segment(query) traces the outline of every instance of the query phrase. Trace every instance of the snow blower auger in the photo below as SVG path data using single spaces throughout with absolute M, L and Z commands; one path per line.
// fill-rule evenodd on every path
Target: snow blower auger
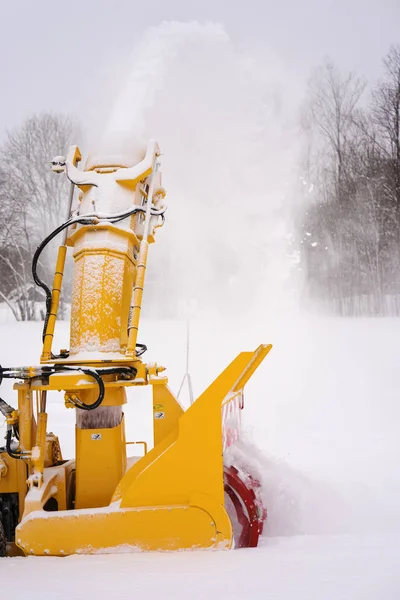
M 136 165 L 123 157 L 103 159 L 89 158 L 84 172 L 76 167 L 82 156 L 76 146 L 70 149 L 67 158 L 57 156 L 52 163 L 52 171 L 65 173 L 71 184 L 67 220 L 41 243 L 33 257 L 33 277 L 47 296 L 47 314 L 45 318 L 40 366 L 1 368 L 0 378 L 17 378 L 18 410 L 1 401 L 0 409 L 7 422 L 6 446 L 0 449 L 0 554 L 20 552 L 26 555 L 64 555 L 115 552 L 119 549 L 162 550 L 256 546 L 266 515 L 253 478 L 243 477 L 234 466 L 224 466 L 223 452 L 238 440 L 244 386 L 269 351 L 271 345 L 262 345 L 253 352 L 242 352 L 185 412 L 168 387 L 163 367 L 153 363 L 144 364 L 141 357 L 147 348 L 137 340 L 149 243 L 154 242 L 155 230 L 164 223 L 165 204 L 159 166 L 159 148 L 150 140 L 143 160 Z M 138 459 L 127 458 L 123 406 L 126 402 L 126 387 L 152 385 L 154 418 L 154 447 Z M 63 460 L 57 436 L 47 432 L 47 394 L 53 390 L 64 391 L 65 406 L 76 411 L 76 450 L 74 459 Z M 74 269 L 70 329 L 70 349 L 53 354 L 53 339 L 68 245 L 73 248 Z M 43 282 L 38 272 L 40 254 L 46 245 L 60 232 L 64 237 L 58 253 L 52 290 Z M 81 191 L 74 203 L 73 194 L 75 187 Z

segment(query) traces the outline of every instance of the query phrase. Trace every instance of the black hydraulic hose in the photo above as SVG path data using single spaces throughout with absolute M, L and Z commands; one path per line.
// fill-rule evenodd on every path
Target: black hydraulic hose
M 21 460 L 23 459 L 23 454 L 18 452 L 14 452 L 11 447 L 12 435 L 12 429 L 8 427 L 6 437 L 6 451 L 9 456 L 14 459 Z
M 100 375 L 117 374 L 127 375 L 128 377 L 126 378 L 130 379 L 135 377 L 137 373 L 137 369 L 134 367 L 127 366 L 125 367 L 102 367 L 96 370 Z
M 136 356 L 139 357 L 143 355 L 147 350 L 147 345 L 145 344 L 140 343 L 136 343 Z
M 79 371 L 95 380 L 99 388 L 99 393 L 95 403 L 89 404 L 80 401 L 70 400 L 75 407 L 82 410 L 91 411 L 96 409 L 103 403 L 105 392 L 105 386 L 101 375 L 105 375 L 116 374 L 125 375 L 127 379 L 133 379 L 137 373 L 137 368 L 128 366 L 126 367 L 103 367 L 98 370 L 88 367 L 82 367 L 61 365 L 46 368 L 46 374 L 49 375 L 64 371 Z M 11 447 L 12 437 L 12 432 L 19 441 L 19 429 L 18 424 L 7 428 L 6 445 L 6 450 L 10 457 L 16 459 L 24 459 L 23 453 L 13 451 Z M 0 408 L 3 415 L 6 416 L 12 412 L 13 408 L 0 398 Z M 18 378 L 22 376 L 19 374 L 12 373 L 9 377 Z M 0 373 L 11 370 L 12 369 L 0 368 Z
M 37 266 L 40 255 L 49 242 L 60 233 L 74 223 L 78 221 L 74 219 L 70 219 L 58 227 L 40 243 L 35 252 L 32 263 L 32 273 L 34 281 L 38 286 L 44 290 L 46 297 L 46 314 L 44 322 L 42 338 L 44 340 L 50 314 L 52 298 L 52 292 L 45 282 L 40 278 L 37 272 Z M 67 356 L 60 356 L 60 358 L 64 358 Z
M 97 400 L 92 404 L 87 404 L 80 401 L 70 400 L 75 407 L 84 410 L 89 411 L 94 410 L 100 406 L 104 398 L 105 388 L 102 378 L 98 370 L 91 368 L 80 367 L 72 366 L 60 365 L 55 367 L 55 372 L 66 371 L 64 370 L 73 371 L 79 371 L 95 379 L 99 387 L 99 394 Z M 122 374 L 129 375 L 129 378 L 134 378 L 138 370 L 133 367 L 105 367 L 100 370 L 101 374 L 105 375 L 112 374 Z
M 86 375 L 93 377 L 96 381 L 98 385 L 99 389 L 99 394 L 97 400 L 93 404 L 89 405 L 82 402 L 77 403 L 79 408 L 83 410 L 89 411 L 94 410 L 100 406 L 104 398 L 105 392 L 105 388 L 104 383 L 101 377 L 96 370 L 82 368 L 81 371 Z
M 99 393 L 96 401 L 92 404 L 87 404 L 80 401 L 70 400 L 75 407 L 84 410 L 89 411 L 94 410 L 100 406 L 104 398 L 105 390 L 104 383 L 101 377 L 95 369 L 80 367 L 68 367 L 64 365 L 60 365 L 60 368 L 55 368 L 55 372 L 68 370 L 71 371 L 79 371 L 86 375 L 90 376 L 95 380 L 98 385 L 99 389 Z

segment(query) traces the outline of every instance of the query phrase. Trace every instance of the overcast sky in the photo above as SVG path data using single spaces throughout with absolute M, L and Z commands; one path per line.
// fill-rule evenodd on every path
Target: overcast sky
M 95 97 L 94 92 L 104 67 L 126 56 L 146 28 L 166 20 L 218 22 L 223 24 L 233 43 L 240 50 L 244 49 L 273 57 L 301 81 L 305 81 L 310 70 L 329 54 L 342 68 L 355 69 L 373 80 L 379 72 L 381 60 L 391 43 L 400 43 L 400 0 L 392 0 L 144 0 L 69 0 L 65 2 L 42 0 L 1 0 L 0 26 L 1 78 L 0 113 L 0 138 L 5 129 L 17 125 L 27 116 L 35 112 L 49 110 L 83 116 L 89 109 L 87 99 Z

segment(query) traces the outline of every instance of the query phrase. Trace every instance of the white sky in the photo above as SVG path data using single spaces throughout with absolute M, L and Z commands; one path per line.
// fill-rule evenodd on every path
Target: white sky
M 221 22 L 237 47 L 273 57 L 287 69 L 296 74 L 299 81 L 304 81 L 312 68 L 328 54 L 342 67 L 356 70 L 372 79 L 379 73 L 382 57 L 387 51 L 390 44 L 400 42 L 400 0 L 226 0 L 69 0 L 65 3 L 45 0 L 1 0 L 0 23 L 1 88 L 0 103 L 0 139 L 5 129 L 19 124 L 25 117 L 35 112 L 50 110 L 82 116 L 90 112 L 89 100 L 94 101 L 96 86 L 100 90 L 103 69 L 129 53 L 134 43 L 148 25 L 156 25 L 165 20 L 198 20 L 202 22 Z

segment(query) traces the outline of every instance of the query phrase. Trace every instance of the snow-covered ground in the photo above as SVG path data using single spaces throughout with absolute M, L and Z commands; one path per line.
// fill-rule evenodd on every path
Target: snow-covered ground
M 23 599 L 89 599 L 94 598 L 124 600 L 135 598 L 150 599 L 239 600 L 398 600 L 400 577 L 398 572 L 399 540 L 393 536 L 342 536 L 307 536 L 284 538 L 269 538 L 262 548 L 222 552 L 185 552 L 174 554 L 126 554 L 110 556 L 51 558 L 3 559 L 0 564 L 1 588 L 2 596 Z
M 262 476 L 269 518 L 261 548 L 226 552 L 185 552 L 174 554 L 139 554 L 91 557 L 7 559 L 0 561 L 1 597 L 44 598 L 40 586 L 53 598 L 131 598 L 139 594 L 145 598 L 242 598 L 314 600 L 379 600 L 397 600 L 400 596 L 400 573 L 398 568 L 400 552 L 400 424 L 398 340 L 400 336 L 400 321 L 387 319 L 344 320 L 324 318 L 256 319 L 249 314 L 248 322 L 234 323 L 222 320 L 210 322 L 192 321 L 190 330 L 191 370 L 196 396 L 240 350 L 253 348 L 261 342 L 273 342 L 274 348 L 247 386 L 244 422 L 248 444 L 252 443 L 255 463 Z M 140 338 L 149 346 L 147 358 L 168 366 L 171 388 L 177 392 L 185 366 L 185 322 L 143 321 Z M 2 323 L 0 327 L 0 362 L 6 366 L 36 362 L 40 349 L 40 324 Z M 128 414 L 128 438 L 132 440 L 151 436 L 151 406 L 146 392 L 129 399 Z M 66 458 L 73 452 L 73 411 L 64 410 L 61 396 L 54 395 L 50 403 L 50 428 L 60 435 Z M 55 347 L 67 345 L 68 326 L 60 323 Z M 14 400 L 6 381 L 0 394 L 8 401 Z

